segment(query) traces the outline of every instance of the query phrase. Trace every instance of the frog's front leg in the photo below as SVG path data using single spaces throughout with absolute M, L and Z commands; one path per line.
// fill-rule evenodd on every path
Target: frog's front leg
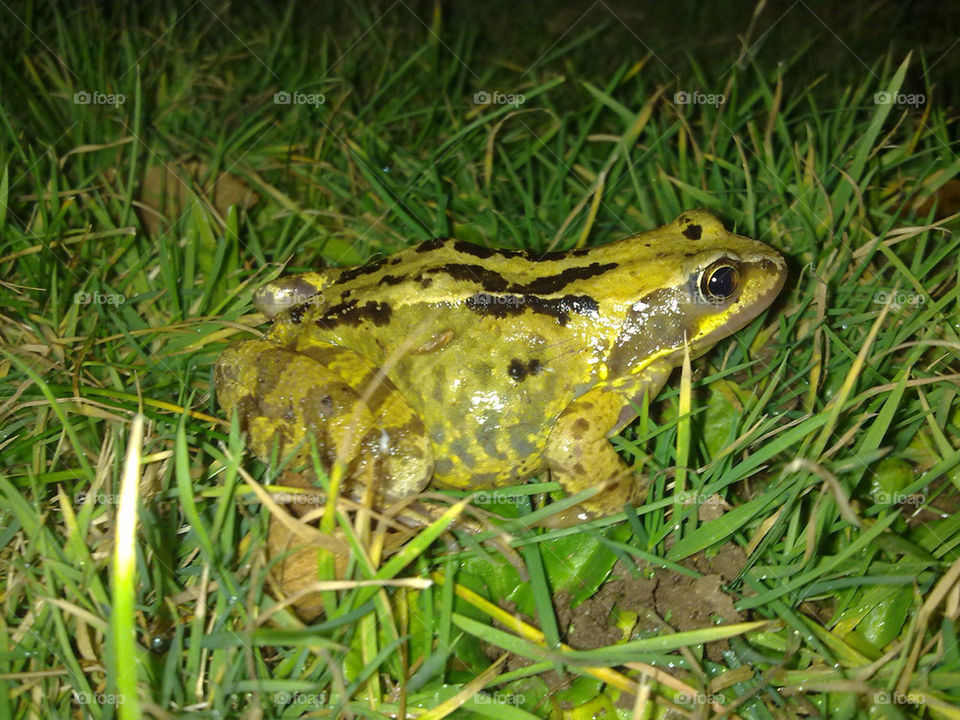
M 433 474 L 433 450 L 422 422 L 394 385 L 370 363 L 352 350 L 319 342 L 300 352 L 269 341 L 250 340 L 227 347 L 216 363 L 215 378 L 218 400 L 228 415 L 236 408 L 242 428 L 248 435 L 248 445 L 260 459 L 267 461 L 276 445 L 282 457 L 300 444 L 298 459 L 309 463 L 309 447 L 304 441 L 311 432 L 326 470 L 338 461 L 347 465 L 347 480 L 375 480 L 379 498 L 398 499 L 421 491 Z
M 645 396 L 654 398 L 673 369 L 668 363 L 658 363 L 616 385 L 597 386 L 569 404 L 554 424 L 547 442 L 544 456 L 552 477 L 570 494 L 601 485 L 601 489 L 596 495 L 550 517 L 544 524 L 550 527 L 566 527 L 598 517 L 608 516 L 621 511 L 623 505 L 641 503 L 647 494 L 646 481 L 638 478 L 617 454 L 609 439 L 636 417 L 636 408 L 642 405 Z

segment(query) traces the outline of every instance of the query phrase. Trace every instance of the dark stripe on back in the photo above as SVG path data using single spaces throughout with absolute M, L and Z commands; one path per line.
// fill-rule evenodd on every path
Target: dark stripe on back
M 600 264 L 595 262 L 587 266 L 583 266 L 568 268 L 557 274 L 549 276 L 541 277 L 525 285 L 513 285 L 506 289 L 509 292 L 527 294 L 552 294 L 562 291 L 567 285 L 578 280 L 587 279 L 605 273 L 618 267 L 617 263 Z
M 485 290 L 489 292 L 501 292 L 507 289 L 508 283 L 507 279 L 497 272 L 476 264 L 449 263 L 440 267 L 427 269 L 426 273 L 445 273 L 455 280 L 478 283 Z
M 440 267 L 427 269 L 427 273 L 445 273 L 455 280 L 479 283 L 484 291 L 492 293 L 503 292 L 519 295 L 546 295 L 560 292 L 571 283 L 600 275 L 617 268 L 617 263 L 600 264 L 595 262 L 589 265 L 568 268 L 557 274 L 541 277 L 525 284 L 518 283 L 512 284 L 501 274 L 477 264 L 450 263 Z
M 445 241 L 441 238 L 437 238 L 423 242 L 416 246 L 415 251 L 418 253 L 422 253 L 436 250 L 443 247 Z
M 369 301 L 360 306 L 355 299 L 330 307 L 315 321 L 318 327 L 331 330 L 339 325 L 345 325 L 355 327 L 368 320 L 378 327 L 389 323 L 392 313 L 392 309 L 388 303 Z
M 528 309 L 536 313 L 548 315 L 555 318 L 560 325 L 567 325 L 570 313 L 595 316 L 599 309 L 599 303 L 594 299 L 585 295 L 568 295 L 555 299 L 548 299 L 533 295 L 513 295 L 492 297 L 482 292 L 466 298 L 465 304 L 467 308 L 479 314 L 501 318 L 518 315 Z
M 381 259 L 350 269 L 344 271 L 337 280 L 337 283 L 347 283 L 361 276 L 377 272 L 387 261 L 386 257 Z

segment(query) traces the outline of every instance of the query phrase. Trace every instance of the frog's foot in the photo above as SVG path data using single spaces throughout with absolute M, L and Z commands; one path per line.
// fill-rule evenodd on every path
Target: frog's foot
M 645 500 L 647 492 L 647 480 L 639 477 L 627 468 L 617 476 L 601 481 L 598 493 L 591 498 L 554 513 L 537 524 L 540 526 L 554 529 L 570 527 L 584 523 L 594 519 L 605 517 L 622 511 L 624 505 L 639 505 Z M 553 476 L 566 488 L 563 478 L 557 472 Z M 575 492 L 567 488 L 568 493 Z
M 618 425 L 623 401 L 617 394 L 607 389 L 599 388 L 589 392 L 569 405 L 554 424 L 544 453 L 553 480 L 557 480 L 569 495 L 599 486 L 597 494 L 545 519 L 541 524 L 548 527 L 567 527 L 620 512 L 625 504 L 638 504 L 646 497 L 646 482 L 637 477 L 617 454 L 608 439 L 609 431 Z

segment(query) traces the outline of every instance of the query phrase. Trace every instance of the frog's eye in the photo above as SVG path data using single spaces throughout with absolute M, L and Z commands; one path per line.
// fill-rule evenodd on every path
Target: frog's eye
M 253 304 L 256 309 L 269 319 L 273 319 L 281 312 L 288 308 L 314 299 L 320 290 L 302 274 L 279 278 L 264 285 L 255 291 L 253 297 Z
M 704 301 L 713 304 L 722 304 L 734 297 L 740 291 L 740 275 L 737 263 L 725 257 L 712 263 L 701 273 L 698 284 L 701 297 Z

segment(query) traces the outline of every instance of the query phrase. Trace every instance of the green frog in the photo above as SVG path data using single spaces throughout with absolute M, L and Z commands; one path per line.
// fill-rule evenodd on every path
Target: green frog
M 710 213 L 687 210 L 668 225 L 596 247 L 549 253 L 492 249 L 454 239 L 435 239 L 358 267 L 332 268 L 283 277 L 263 286 L 254 295 L 254 306 L 274 322 L 265 336 L 228 346 L 216 363 L 215 382 L 219 402 L 228 415 L 236 412 L 253 452 L 263 460 L 293 452 L 308 461 L 311 434 L 327 469 L 339 461 L 357 493 L 363 485 L 376 489 L 377 503 L 411 496 L 429 486 L 475 491 L 512 485 L 545 471 L 569 494 L 596 487 L 598 492 L 553 519 L 552 525 L 565 525 L 612 514 L 645 498 L 645 487 L 609 443 L 659 391 L 688 348 L 693 357 L 746 325 L 769 306 L 784 285 L 787 269 L 783 257 L 764 243 L 730 233 Z

